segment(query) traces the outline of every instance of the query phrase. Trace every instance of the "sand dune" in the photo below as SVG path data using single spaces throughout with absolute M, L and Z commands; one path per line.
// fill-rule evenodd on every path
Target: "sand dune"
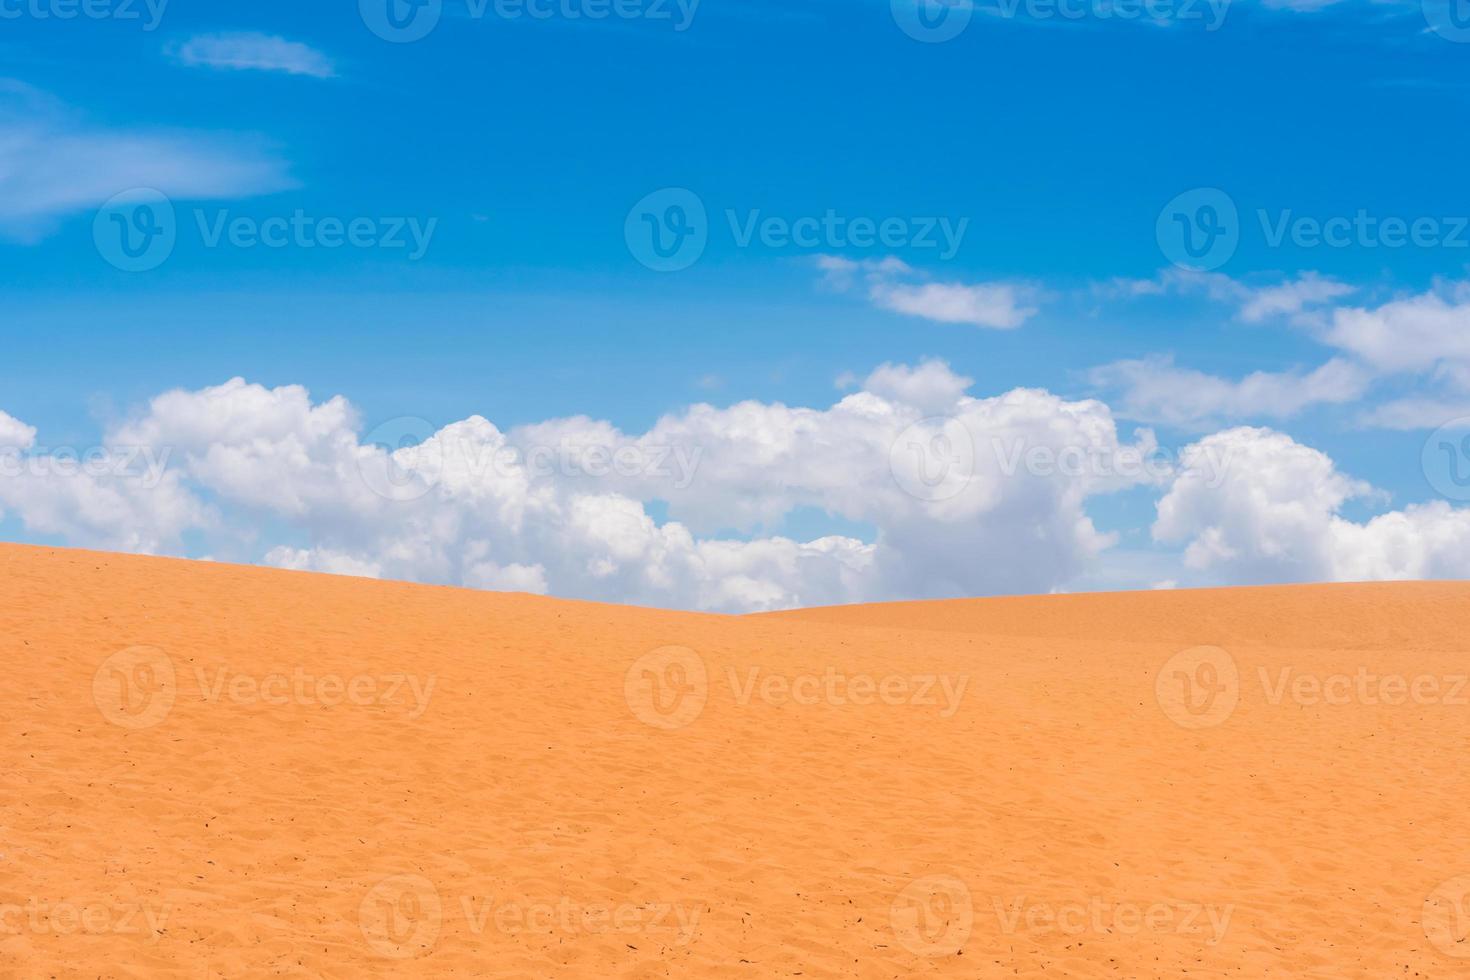
M 209 564 L 3 546 L 0 559 L 0 977 L 482 976 L 487 977 L 1449 977 L 1470 975 L 1470 782 L 1469 585 L 1405 584 L 986 600 L 831 609 L 742 618 L 664 612 Z

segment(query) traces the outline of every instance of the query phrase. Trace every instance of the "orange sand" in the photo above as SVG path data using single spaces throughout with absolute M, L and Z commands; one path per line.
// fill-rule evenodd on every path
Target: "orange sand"
M 480 976 L 485 977 L 1453 977 L 1470 975 L 1470 638 L 1470 585 L 1389 584 L 903 604 L 740 618 L 654 611 L 199 563 L 2 546 L 0 566 L 0 977 Z

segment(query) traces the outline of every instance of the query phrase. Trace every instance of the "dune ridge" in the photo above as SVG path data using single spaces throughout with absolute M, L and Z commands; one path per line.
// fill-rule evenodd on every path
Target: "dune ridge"
M 1452 977 L 1470 968 L 1470 823 L 1462 753 L 1470 735 L 1470 585 L 1411 583 L 904 603 L 737 617 L 661 611 L 195 562 L 1 545 L 0 574 L 0 977 L 912 977 Z

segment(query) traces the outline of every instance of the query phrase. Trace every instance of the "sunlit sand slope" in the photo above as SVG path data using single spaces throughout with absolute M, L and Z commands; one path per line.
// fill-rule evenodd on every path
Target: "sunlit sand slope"
M 672 613 L 208 564 L 0 546 L 0 977 L 480 976 L 485 977 L 1450 977 L 1470 975 L 1470 641 L 1470 588 L 1456 584 L 1359 586 L 907 604 L 741 618 Z

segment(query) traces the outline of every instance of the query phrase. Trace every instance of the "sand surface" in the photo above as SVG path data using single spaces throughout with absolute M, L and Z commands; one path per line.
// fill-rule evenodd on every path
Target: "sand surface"
M 1101 977 L 1470 977 L 1470 586 L 1398 584 L 901 604 L 739 618 L 662 612 L 198 563 L 0 545 L 0 977 Z

